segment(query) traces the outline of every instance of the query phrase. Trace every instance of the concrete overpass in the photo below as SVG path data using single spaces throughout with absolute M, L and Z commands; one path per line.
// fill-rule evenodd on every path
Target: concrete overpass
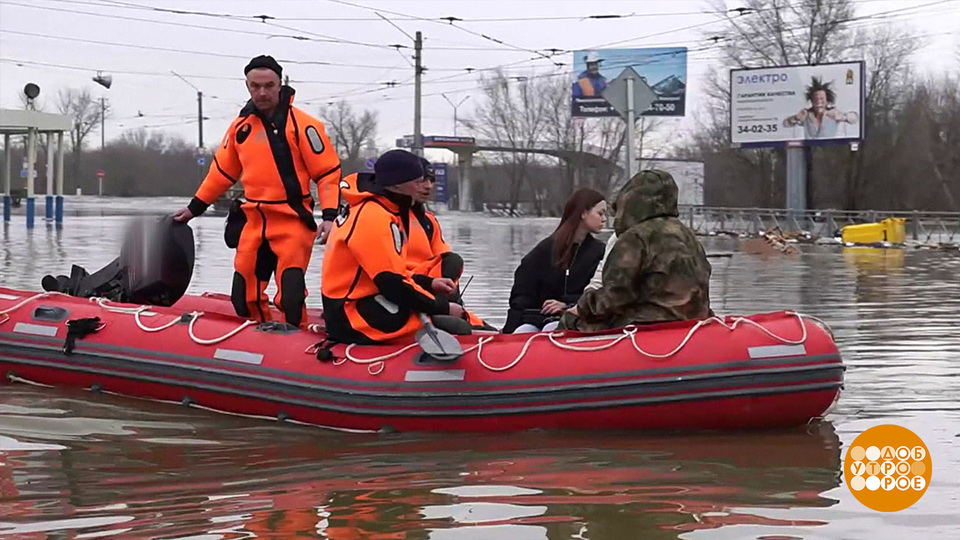
M 604 157 L 600 148 L 593 145 L 586 144 L 583 151 L 558 148 L 555 144 L 543 142 L 535 142 L 520 146 L 512 145 L 506 146 L 501 142 L 470 137 L 438 136 L 423 136 L 423 148 L 436 148 L 449 150 L 457 154 L 459 161 L 459 211 L 469 211 L 471 207 L 471 171 L 473 155 L 479 152 L 515 152 L 546 155 L 556 157 L 571 163 L 576 163 L 595 168 L 611 166 L 619 170 L 623 169 L 619 164 Z M 402 148 L 412 148 L 414 140 L 413 136 L 406 136 L 397 140 L 396 145 Z

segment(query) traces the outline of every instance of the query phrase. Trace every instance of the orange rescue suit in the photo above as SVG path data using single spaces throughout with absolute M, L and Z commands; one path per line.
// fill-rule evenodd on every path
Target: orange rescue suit
M 463 268 L 462 260 L 452 252 L 450 247 L 444 239 L 436 216 L 419 203 L 411 207 L 409 220 L 408 261 L 408 268 L 412 273 L 427 275 L 434 278 L 445 277 L 458 281 Z M 457 259 L 459 264 L 447 264 L 448 272 L 441 272 L 441 266 L 452 259 Z
M 411 337 L 421 326 L 420 314 L 434 315 L 449 314 L 448 300 L 430 293 L 430 277 L 414 274 L 407 268 L 409 216 L 409 197 L 373 193 L 369 175 L 350 175 L 340 183 L 340 212 L 324 253 L 321 287 L 326 328 L 331 339 L 346 343 L 374 343 Z
M 324 221 L 336 218 L 340 162 L 321 121 L 292 106 L 294 89 L 282 86 L 278 111 L 270 118 L 265 118 L 250 100 L 229 128 L 215 154 L 208 173 L 188 207 L 194 215 L 199 215 L 238 180 L 242 184 L 246 201 L 242 203 L 238 217 L 243 222 L 234 263 L 235 269 L 231 298 L 238 315 L 264 321 L 271 319 L 265 292 L 272 273 L 279 290 L 274 300 L 288 323 L 299 326 L 306 323 L 305 299 L 307 295 L 304 276 L 311 254 L 317 228 L 313 215 L 314 202 L 310 192 L 310 181 L 316 182 Z

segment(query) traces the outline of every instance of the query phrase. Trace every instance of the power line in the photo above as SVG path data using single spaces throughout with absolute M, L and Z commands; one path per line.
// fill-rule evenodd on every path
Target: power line
M 164 52 L 248 60 L 249 56 L 209 51 L 202 51 L 174 48 L 132 44 L 73 37 L 25 32 L 14 30 L 5 30 L 1 32 L 44 39 L 49 39 L 108 46 Z M 280 58 L 279 62 L 301 65 L 313 65 L 337 67 L 351 67 L 375 69 L 400 69 L 396 66 L 375 65 L 309 60 L 300 60 Z M 221 77 L 214 77 L 206 76 L 210 78 L 223 78 Z
M 113 19 L 126 20 L 174 26 L 181 28 L 183 27 L 217 31 L 248 35 L 258 35 L 268 37 L 284 37 L 301 40 L 317 41 L 332 44 L 338 44 L 355 45 L 376 48 L 390 48 L 387 45 L 368 43 L 331 37 L 311 32 L 305 32 L 301 30 L 277 24 L 265 23 L 271 26 L 292 31 L 311 34 L 316 37 L 309 38 L 299 35 L 280 35 L 272 33 L 233 29 L 204 25 L 167 21 L 93 12 L 33 5 L 5 0 L 3 4 L 33 9 L 52 11 L 60 13 L 71 13 Z M 48 0 L 52 1 L 64 1 L 62 0 Z M 247 23 L 256 21 L 243 21 Z

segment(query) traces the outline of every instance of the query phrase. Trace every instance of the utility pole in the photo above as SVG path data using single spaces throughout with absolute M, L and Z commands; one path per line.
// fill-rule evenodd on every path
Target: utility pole
M 203 123 L 202 100 L 203 95 L 202 92 L 198 90 L 197 92 L 198 110 L 198 130 L 199 128 L 198 137 L 198 148 L 202 149 L 204 145 L 203 140 Z
M 635 118 L 634 87 L 635 81 L 632 77 L 626 79 L 627 87 L 627 100 L 626 137 L 626 174 L 628 183 L 635 173 L 633 163 Z
M 105 98 L 101 96 L 101 150 L 103 150 L 105 146 Z
M 417 31 L 415 35 L 415 92 L 414 115 L 414 137 L 413 152 L 419 156 L 423 156 L 423 143 L 421 129 L 421 79 L 423 71 L 422 64 L 422 31 Z

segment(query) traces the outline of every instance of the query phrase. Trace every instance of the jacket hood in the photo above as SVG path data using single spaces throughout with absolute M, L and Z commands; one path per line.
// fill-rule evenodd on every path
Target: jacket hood
M 621 235 L 634 226 L 644 221 L 658 217 L 675 217 L 679 216 L 678 205 L 678 186 L 670 174 L 661 170 L 645 170 L 634 175 L 621 189 L 614 203 L 616 214 L 614 222 L 614 226 L 617 236 Z
M 398 196 L 385 191 L 377 185 L 374 174 L 361 172 L 348 175 L 342 178 L 339 185 L 341 198 L 348 206 L 355 206 L 367 199 L 377 198 L 380 202 L 393 211 L 398 211 L 405 206 L 409 207 L 408 197 Z
M 353 206 L 375 195 L 374 176 L 372 173 L 364 173 L 362 172 L 348 175 L 342 178 L 340 182 L 339 189 L 340 195 L 348 205 Z

